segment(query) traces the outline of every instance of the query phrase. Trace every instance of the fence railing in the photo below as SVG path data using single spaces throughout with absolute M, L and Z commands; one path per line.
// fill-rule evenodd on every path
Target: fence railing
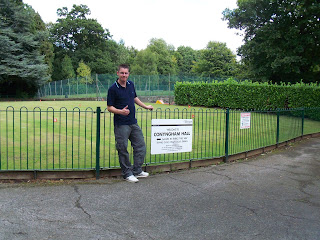
M 151 112 L 138 108 L 136 113 L 139 124 L 143 131 L 147 147 L 147 155 L 144 164 L 157 165 L 170 162 L 191 161 L 223 157 L 227 160 L 228 156 L 239 153 L 277 144 L 308 134 L 320 132 L 320 122 L 308 118 L 316 112 L 320 112 L 320 108 L 265 111 L 254 111 L 248 112 L 250 116 L 246 128 L 241 128 L 242 118 L 241 111 L 233 110 L 196 109 L 155 110 Z M 44 110 L 37 107 L 30 110 L 25 107 L 18 109 L 9 106 L 4 110 L 0 110 L 0 171 L 15 170 L 61 170 L 98 169 L 119 168 L 118 159 L 113 132 L 113 115 L 106 110 L 99 107 L 95 109 L 90 108 L 82 109 L 77 107 L 70 110 L 63 107 L 57 110 L 50 107 Z M 151 154 L 151 119 L 193 119 L 192 146 L 192 151 L 187 153 Z
M 51 82 L 45 84 L 39 89 L 38 94 L 39 97 L 54 98 L 106 98 L 108 88 L 114 83 L 117 78 L 117 74 L 96 74 L 89 77 L 75 78 Z M 182 82 L 186 81 L 193 82 L 197 82 L 201 81 L 212 82 L 213 80 L 222 81 L 226 79 L 221 78 L 217 79 L 217 78 L 193 76 L 158 75 L 130 75 L 130 80 L 134 82 L 136 91 L 137 91 L 139 96 L 173 96 L 174 92 L 174 84 L 179 81 Z

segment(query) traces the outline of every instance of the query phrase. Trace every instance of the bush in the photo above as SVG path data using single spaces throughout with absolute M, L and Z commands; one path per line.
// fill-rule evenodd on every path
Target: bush
M 266 83 L 254 83 L 249 81 L 237 82 L 231 78 L 223 82 L 214 82 L 210 83 L 202 82 L 193 83 L 187 82 L 177 82 L 175 86 L 175 103 L 179 105 L 185 105 L 187 104 L 195 106 L 214 107 L 248 110 L 260 110 L 264 109 L 269 110 L 273 110 L 279 108 L 296 108 L 305 107 L 309 108 L 314 107 L 320 107 L 320 87 L 316 84 L 307 84 L 299 83 L 292 85 L 277 85 Z

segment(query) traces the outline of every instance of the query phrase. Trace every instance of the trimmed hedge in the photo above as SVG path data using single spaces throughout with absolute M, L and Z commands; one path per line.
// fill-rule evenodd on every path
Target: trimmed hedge
M 187 105 L 210 107 L 216 107 L 247 110 L 254 110 L 269 109 L 267 110 L 294 108 L 307 108 L 320 107 L 320 87 L 316 84 L 313 83 L 309 84 L 298 83 L 294 85 L 275 85 L 267 83 L 254 83 L 249 81 L 237 82 L 231 78 L 223 82 L 217 82 L 207 83 L 203 82 L 197 83 L 183 82 L 177 82 L 175 86 L 175 103 L 179 105 Z

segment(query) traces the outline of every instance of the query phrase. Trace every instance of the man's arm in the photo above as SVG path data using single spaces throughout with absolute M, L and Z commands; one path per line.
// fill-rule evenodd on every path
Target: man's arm
M 107 110 L 112 113 L 117 114 L 123 115 L 125 116 L 129 115 L 130 111 L 128 108 L 128 106 L 127 106 L 122 109 L 118 109 L 113 106 L 107 106 Z
M 153 106 L 151 105 L 146 105 L 137 97 L 133 99 L 135 100 L 134 101 L 135 103 L 143 108 L 150 110 L 153 110 Z

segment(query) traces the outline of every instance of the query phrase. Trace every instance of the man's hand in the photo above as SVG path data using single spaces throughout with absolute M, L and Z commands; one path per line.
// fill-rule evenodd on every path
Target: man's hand
M 128 105 L 122 109 L 120 114 L 125 116 L 129 115 L 130 111 L 128 108 Z
M 151 110 L 153 110 L 153 106 L 152 105 L 148 105 L 147 107 L 146 105 L 146 109 L 153 111 Z

